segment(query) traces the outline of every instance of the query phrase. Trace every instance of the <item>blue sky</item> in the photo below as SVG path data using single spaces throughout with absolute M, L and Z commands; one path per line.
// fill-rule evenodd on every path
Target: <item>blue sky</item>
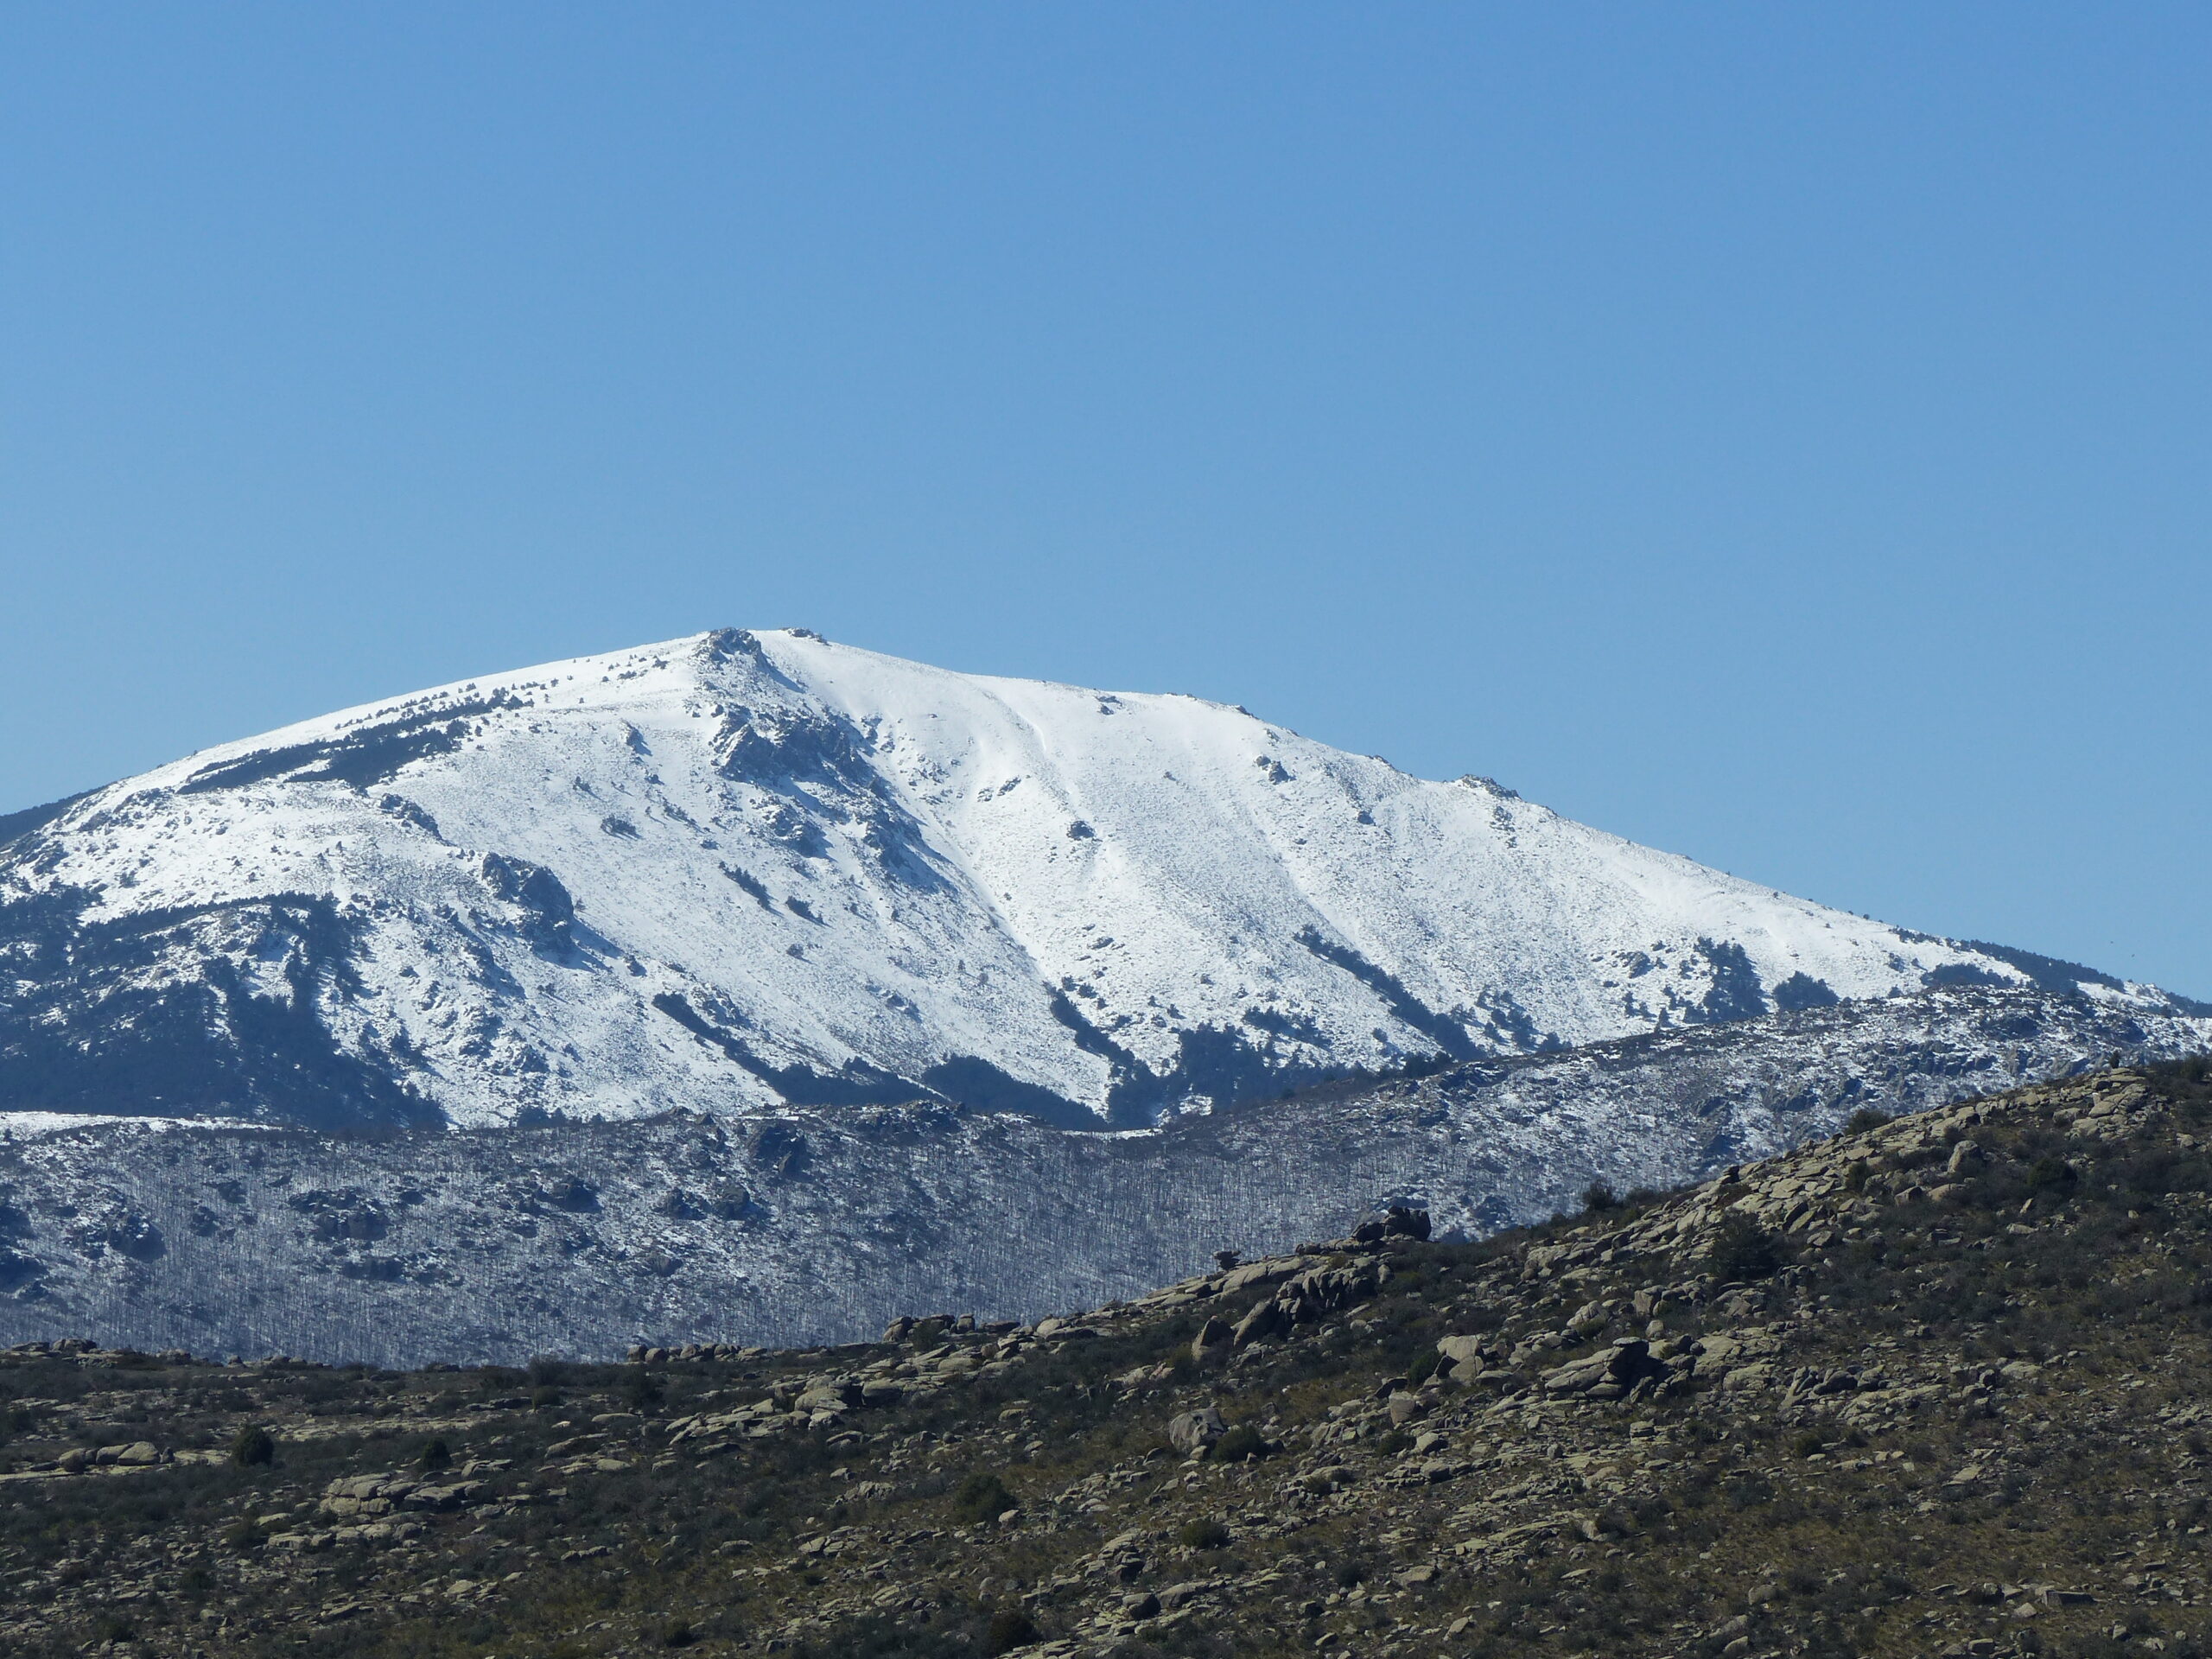
M 1573 816 L 1834 904 L 1950 935 L 1997 938 L 2211 995 L 2212 436 L 2212 12 L 2200 6 L 499 5 L 17 7 L 0 31 L 0 811 L 296 718 L 449 678 L 726 625 L 787 626 L 955 668 L 1215 696 L 1429 776 L 1485 772 Z

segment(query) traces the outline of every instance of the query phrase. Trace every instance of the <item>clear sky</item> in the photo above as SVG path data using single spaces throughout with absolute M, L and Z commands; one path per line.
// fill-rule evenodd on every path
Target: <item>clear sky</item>
M 1939 932 L 2025 945 L 2212 997 L 2212 10 L 2200 4 L 1481 5 L 822 3 L 227 5 L 14 6 L 0 38 L 0 811 L 74 791 L 213 742 L 426 683 L 721 626 L 786 626 L 960 669 L 1211 696 L 1431 777 L 1484 772 L 1570 815 L 1827 902 Z

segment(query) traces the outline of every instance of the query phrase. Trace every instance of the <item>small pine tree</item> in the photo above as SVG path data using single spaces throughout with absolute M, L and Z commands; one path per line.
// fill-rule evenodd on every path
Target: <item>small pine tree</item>
M 1770 1276 L 1783 1265 L 1779 1245 L 1772 1235 L 1748 1217 L 1732 1213 L 1723 1222 L 1707 1255 L 1708 1267 L 1720 1282 L 1754 1281 Z
M 992 1616 L 986 1633 L 985 1653 L 990 1656 L 1001 1656 L 1040 1641 L 1040 1632 L 1029 1617 L 1019 1609 L 1007 1608 L 998 1611 Z

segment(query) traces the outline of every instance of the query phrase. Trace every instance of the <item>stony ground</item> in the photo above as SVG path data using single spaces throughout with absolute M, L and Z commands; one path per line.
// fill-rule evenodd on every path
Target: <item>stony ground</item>
M 397 1373 L 269 1362 L 227 1365 L 63 1344 L 0 1355 L 0 1652 L 563 1658 L 623 1654 L 1245 1656 L 2197 1654 L 2206 1625 L 2212 1348 L 2212 1084 L 2202 1065 L 2107 1073 L 1853 1131 L 1677 1195 L 1592 1193 L 1583 1214 L 1472 1246 L 1428 1243 L 1416 1216 L 1033 1328 L 903 1320 L 875 1344 L 800 1352 L 651 1350 L 620 1365 Z

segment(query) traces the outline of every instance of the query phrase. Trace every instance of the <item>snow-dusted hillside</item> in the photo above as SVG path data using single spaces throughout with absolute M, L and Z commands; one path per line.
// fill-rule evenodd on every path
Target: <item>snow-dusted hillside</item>
M 10 824 L 0 853 L 0 1107 L 79 1112 L 256 1116 L 326 1127 L 811 1106 L 836 1108 L 938 1097 L 1078 1125 L 1137 1122 L 1338 1074 L 1523 1052 L 1952 983 L 2052 985 L 2051 964 L 1935 940 L 1813 905 L 1574 823 L 1483 780 L 1425 782 L 1215 703 L 952 674 L 789 632 L 721 632 L 486 678 L 346 712 L 203 753 Z M 2175 1012 L 2160 992 L 2092 978 L 2079 988 L 2116 1009 Z
M 2045 993 L 1964 988 L 1665 1033 L 1547 1056 L 1470 1063 L 1421 1080 L 1325 1089 L 1128 1134 L 1068 1134 L 1024 1119 L 941 1107 L 785 1108 L 748 1124 L 685 1114 L 617 1123 L 342 1138 L 282 1129 L 0 1115 L 0 1344 L 81 1334 L 120 1345 L 403 1364 L 563 1354 L 611 1357 L 633 1341 L 817 1343 L 871 1338 L 894 1314 L 944 1310 L 1023 1319 L 1098 1304 L 1197 1272 L 1224 1245 L 1255 1254 L 1342 1234 L 1364 1209 L 1401 1199 L 1427 1206 L 1439 1228 L 1478 1234 L 1573 1207 L 1593 1176 L 1621 1190 L 1691 1181 L 1836 1130 L 1856 1109 L 1905 1112 L 2126 1059 L 2170 1058 L 2205 1046 L 2206 1023 Z

